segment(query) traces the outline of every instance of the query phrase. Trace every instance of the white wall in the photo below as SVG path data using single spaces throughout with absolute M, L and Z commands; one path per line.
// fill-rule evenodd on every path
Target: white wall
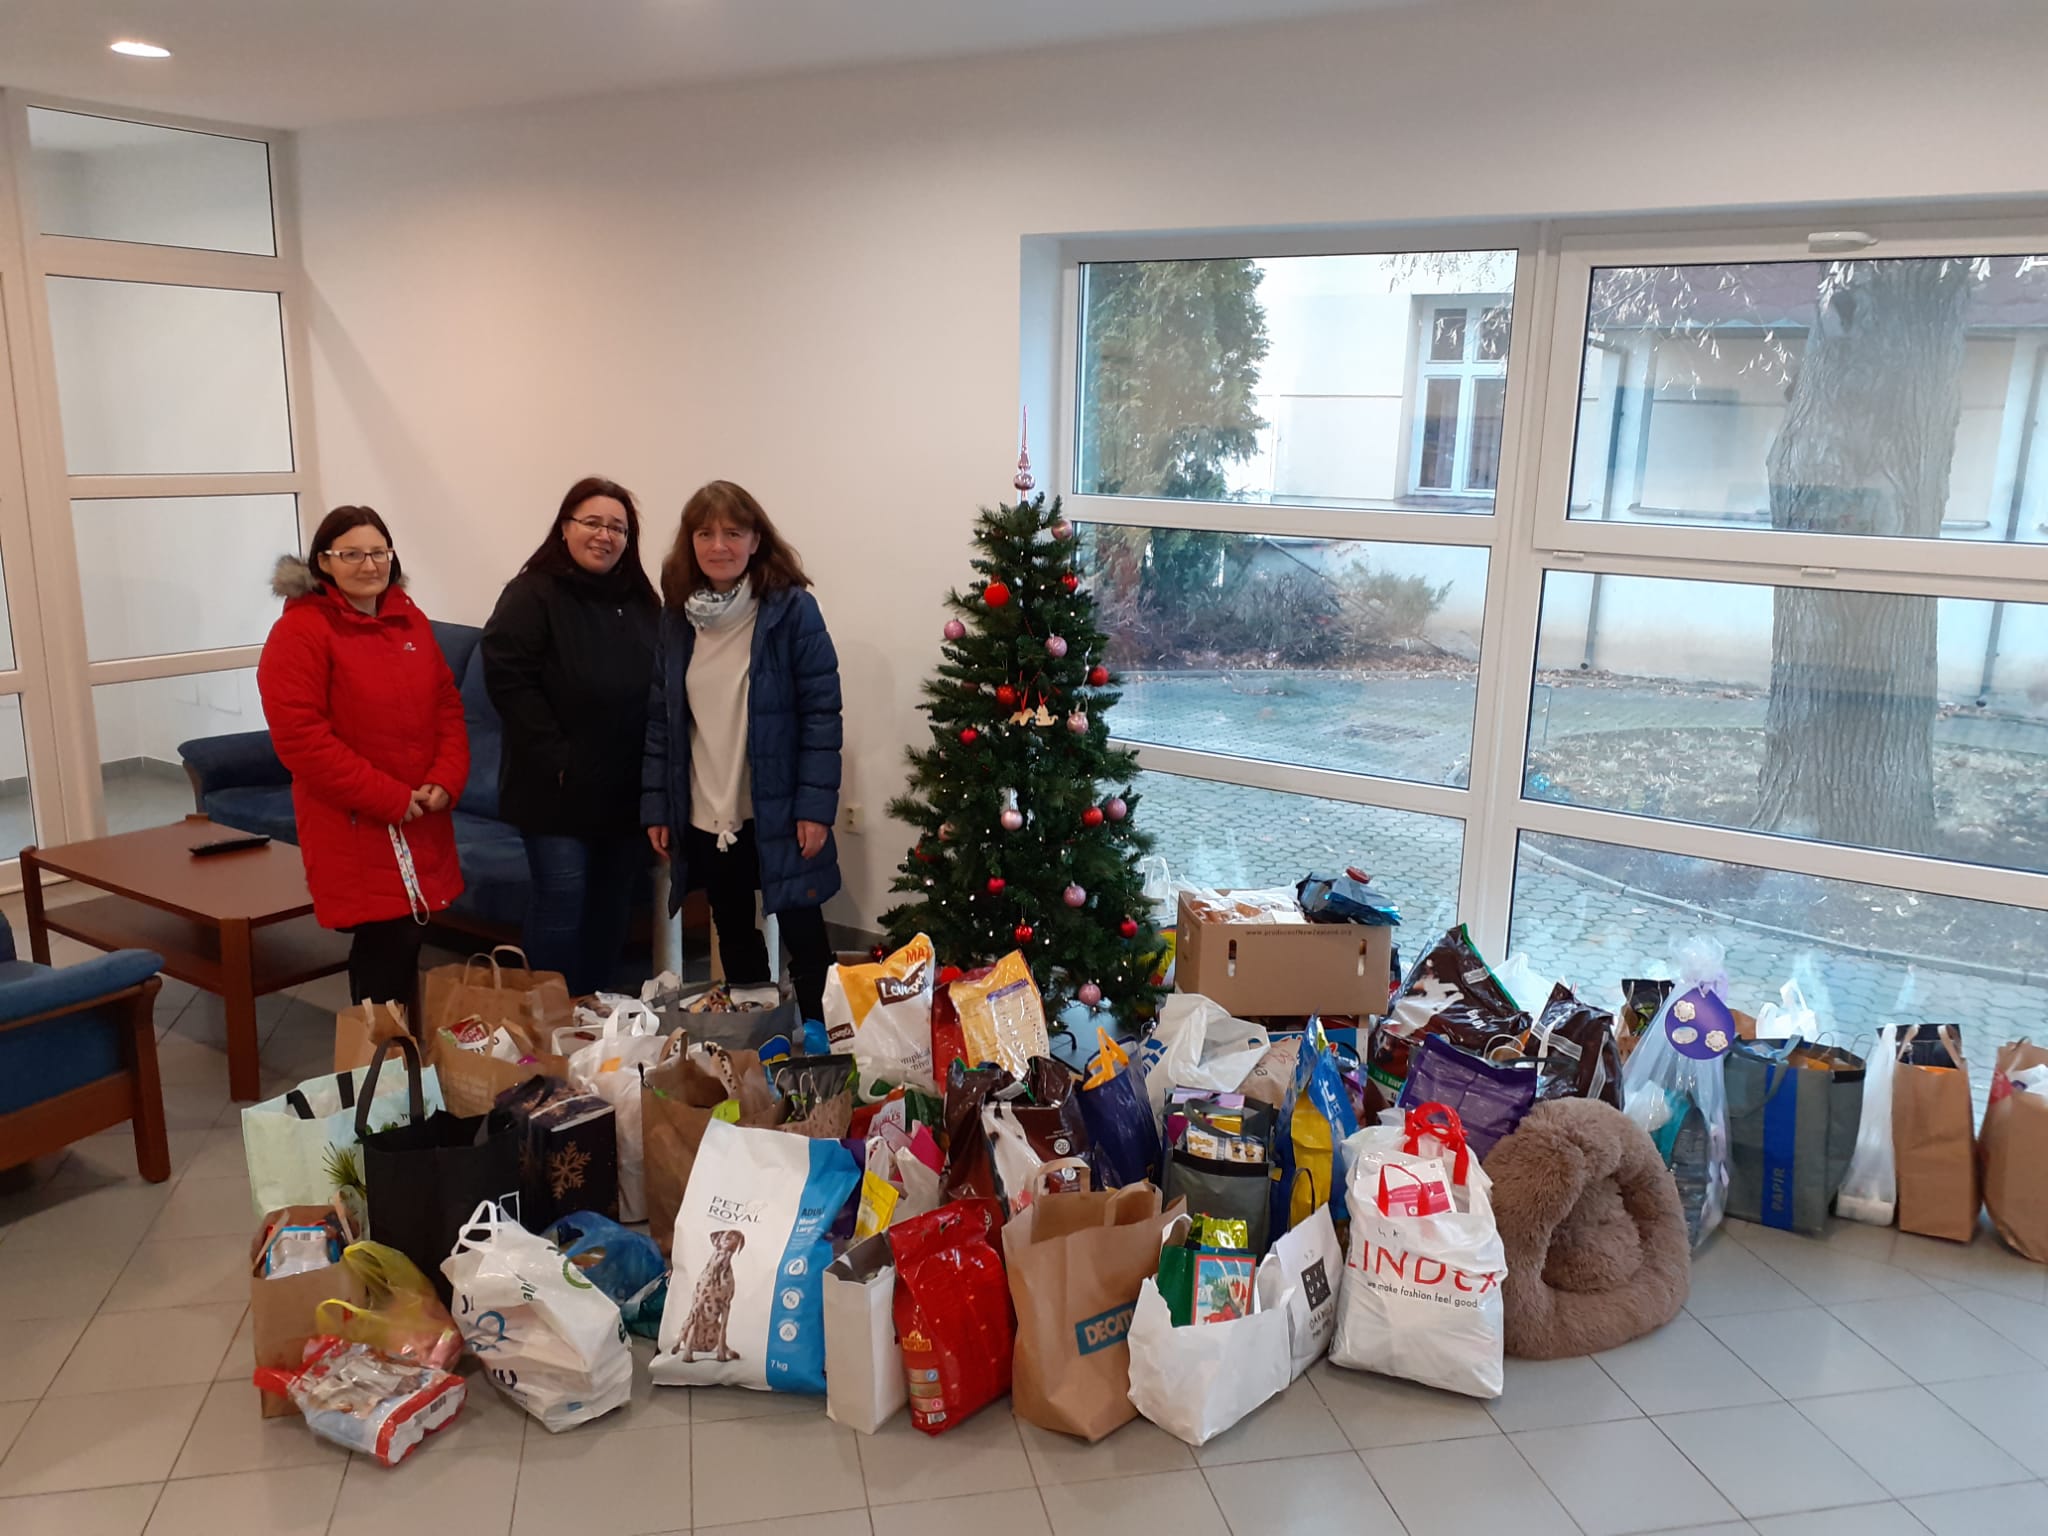
M 1008 493 L 1023 358 L 1033 362 L 1034 454 L 1042 468 L 1053 392 L 1043 295 L 1020 296 L 1020 271 L 1045 271 L 1044 234 L 1501 218 L 1596 211 L 2038 193 L 2048 22 L 2032 0 L 1880 0 L 1791 7 L 1773 0 L 1443 3 L 1413 12 L 712 91 L 657 93 L 482 116 L 309 132 L 301 142 L 304 249 L 313 287 L 314 404 L 325 496 L 382 507 L 430 613 L 479 623 L 572 478 L 595 469 L 635 487 L 663 538 L 690 489 L 718 474 L 749 484 L 804 551 L 840 650 L 848 707 L 847 793 L 876 819 L 843 849 L 850 893 L 833 915 L 868 919 L 880 910 L 903 841 L 875 813 L 902 782 L 901 746 L 921 730 L 916 684 L 935 659 L 943 589 L 963 579 L 971 511 Z

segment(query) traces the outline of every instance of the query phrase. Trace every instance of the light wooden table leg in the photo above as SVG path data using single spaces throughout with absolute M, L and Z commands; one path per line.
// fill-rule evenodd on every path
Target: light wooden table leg
M 252 1102 L 260 1098 L 260 1064 L 254 991 L 251 929 L 247 920 L 228 920 L 221 924 L 222 981 L 231 1099 L 240 1102 Z

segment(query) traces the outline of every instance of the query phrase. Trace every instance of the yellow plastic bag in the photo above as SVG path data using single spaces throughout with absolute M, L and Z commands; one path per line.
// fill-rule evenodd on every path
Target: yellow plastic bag
M 369 1300 L 363 1306 L 341 1299 L 324 1300 L 315 1311 L 316 1331 L 367 1346 L 395 1360 L 449 1371 L 460 1355 L 462 1339 L 429 1280 L 401 1251 L 374 1242 L 361 1241 L 344 1248 L 340 1263 L 360 1281 Z

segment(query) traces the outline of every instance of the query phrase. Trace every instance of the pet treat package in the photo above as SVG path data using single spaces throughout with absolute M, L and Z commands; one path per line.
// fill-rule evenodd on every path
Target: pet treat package
M 877 1083 L 906 1084 L 936 1092 L 932 1042 L 932 1001 L 935 969 L 932 942 L 921 934 L 882 961 L 871 964 L 833 966 L 828 973 L 821 1006 L 829 1040 L 834 1052 L 851 1052 L 857 1060 L 864 1090 Z
M 736 1385 L 758 1390 L 821 1393 L 826 1389 L 822 1277 L 833 1256 L 829 1233 L 860 1183 L 861 1171 L 844 1144 L 714 1120 L 704 1132 L 675 1221 L 671 1250 L 672 1271 L 651 1376 L 660 1385 Z
M 944 1433 L 1011 1389 L 1015 1322 L 1004 1262 L 992 1239 L 1004 1220 L 1000 1206 L 994 1200 L 959 1200 L 890 1228 L 886 1236 L 898 1271 L 893 1313 L 906 1373 L 913 1425 L 929 1435 Z
M 972 1066 L 994 1063 L 1016 1076 L 1023 1076 L 1031 1059 L 1049 1054 L 1050 1040 L 1042 999 L 1023 954 L 1012 950 L 989 968 L 955 979 L 946 990 L 964 1040 L 965 1059 Z
M 1695 1251 L 1723 1218 L 1730 1179 L 1730 1135 L 1723 1059 L 1737 1038 L 1736 1024 L 1721 996 L 1725 988 L 1724 949 L 1717 941 L 1703 936 L 1688 941 L 1678 952 L 1680 979 L 1624 1065 L 1623 1083 L 1624 1111 L 1652 1137 L 1677 1185 Z
M 1530 1029 L 1530 1021 L 1481 955 L 1464 925 L 1449 930 L 1412 966 L 1391 1005 L 1389 1016 L 1373 1029 L 1367 1053 L 1367 1114 L 1375 1115 L 1396 1104 L 1413 1058 L 1425 1036 L 1440 1035 L 1466 1050 L 1484 1054 L 1503 1036 L 1519 1038 Z
M 267 1392 L 288 1395 L 314 1434 L 391 1467 L 401 1461 L 429 1434 L 444 1427 L 459 1414 L 467 1392 L 462 1378 L 436 1366 L 392 1360 L 365 1346 L 326 1336 L 310 1343 L 304 1363 L 296 1369 L 260 1368 L 253 1374 L 256 1384 Z

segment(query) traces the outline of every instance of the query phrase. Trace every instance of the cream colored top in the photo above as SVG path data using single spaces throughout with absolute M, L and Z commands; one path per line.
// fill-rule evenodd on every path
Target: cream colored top
M 721 850 L 730 846 L 740 828 L 752 816 L 751 781 L 747 748 L 751 643 L 757 617 L 751 612 L 741 621 L 722 628 L 698 627 L 686 676 L 686 687 L 691 715 L 690 822 L 694 828 L 716 835 Z

